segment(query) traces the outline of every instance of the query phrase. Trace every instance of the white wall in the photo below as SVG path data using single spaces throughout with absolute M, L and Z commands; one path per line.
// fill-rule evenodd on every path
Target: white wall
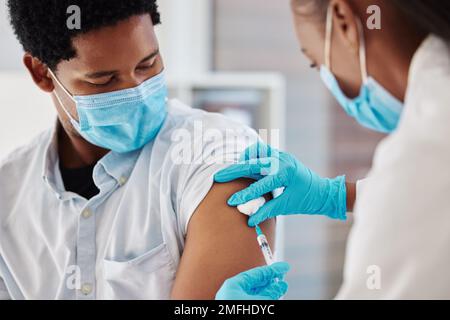
M 42 92 L 35 86 L 22 64 L 22 59 L 23 51 L 14 34 L 9 24 L 9 20 L 7 16 L 6 4 L 6 0 L 0 0 L 0 101 L 0 159 L 2 158 L 15 148 L 26 143 L 43 130 L 51 126 L 55 118 L 55 113 L 49 95 Z
M 156 28 L 159 41 L 167 72 L 171 78 L 191 77 L 193 73 L 201 73 L 210 71 L 211 67 L 211 54 L 212 44 L 211 40 L 212 32 L 212 0 L 164 0 L 158 2 L 161 15 L 162 25 Z
M 17 147 L 25 144 L 43 130 L 49 128 L 57 117 L 49 95 L 39 90 L 28 75 L 24 73 L 15 71 L 2 71 L 0 74 L 0 88 L 2 88 L 2 94 L 0 94 L 0 159 Z
M 21 54 L 22 50 L 20 45 L 16 39 L 12 31 L 9 23 L 9 19 L 7 15 L 6 0 L 0 0 L 0 62 L 0 71 L 7 70 L 19 70 L 21 67 Z

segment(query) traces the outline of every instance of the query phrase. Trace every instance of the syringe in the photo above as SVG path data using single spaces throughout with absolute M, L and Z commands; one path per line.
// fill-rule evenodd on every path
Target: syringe
M 266 264 L 269 265 L 273 264 L 275 262 L 272 251 L 266 237 L 262 232 L 262 231 L 258 225 L 255 228 L 257 235 L 257 240 L 263 254 Z
M 258 242 L 264 257 L 265 261 L 267 265 L 271 265 L 276 262 L 275 261 L 272 251 L 268 242 L 267 239 L 258 225 L 257 224 L 255 228 L 257 235 L 257 240 Z M 277 284 L 279 282 L 279 278 L 274 278 L 274 280 Z

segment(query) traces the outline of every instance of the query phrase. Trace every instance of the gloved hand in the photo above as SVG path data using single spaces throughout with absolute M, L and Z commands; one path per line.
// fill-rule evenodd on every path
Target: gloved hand
M 287 292 L 288 284 L 283 280 L 285 275 L 290 270 L 290 265 L 284 262 L 279 262 L 268 266 L 260 267 L 241 273 L 236 276 L 225 281 L 221 288 L 216 295 L 216 300 L 278 300 Z
M 223 183 L 242 178 L 251 178 L 257 181 L 245 189 L 234 194 L 228 201 L 229 206 L 237 206 L 258 198 L 280 187 L 285 187 L 284 193 L 280 196 L 265 203 L 248 221 L 248 225 L 253 227 L 268 219 L 281 215 L 305 214 L 316 215 L 324 215 L 335 219 L 346 220 L 347 206 L 345 176 L 341 176 L 334 179 L 322 178 L 309 169 L 293 156 L 287 153 L 281 152 L 261 142 L 260 142 L 246 149 L 241 156 L 241 161 L 217 173 L 214 178 L 216 182 Z

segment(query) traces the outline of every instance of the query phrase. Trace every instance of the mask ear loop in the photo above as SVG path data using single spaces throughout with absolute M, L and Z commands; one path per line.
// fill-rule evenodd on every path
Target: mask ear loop
M 327 10 L 326 25 L 325 46 L 325 65 L 331 72 L 331 47 L 333 28 L 333 23 L 332 6 L 330 5 Z
M 62 84 L 58 79 L 50 68 L 49 67 L 48 71 L 52 78 L 71 100 L 76 104 L 76 102 L 68 91 Z M 71 120 L 76 122 L 72 115 L 70 114 L 64 105 L 58 94 L 57 95 L 56 90 L 54 90 L 53 93 L 60 104 L 62 108 L 66 114 L 69 118 Z
M 360 19 L 358 17 L 357 21 L 357 25 L 359 36 L 359 54 L 360 62 L 361 74 L 363 82 L 364 83 L 366 83 L 368 79 L 367 63 L 366 58 L 366 48 L 363 25 Z

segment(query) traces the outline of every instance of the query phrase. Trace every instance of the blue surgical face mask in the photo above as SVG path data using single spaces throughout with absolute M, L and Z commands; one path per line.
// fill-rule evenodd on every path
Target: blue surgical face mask
M 120 153 L 125 153 L 139 149 L 155 138 L 162 126 L 167 114 L 166 106 L 167 94 L 167 89 L 163 73 L 151 78 L 134 88 L 106 93 L 82 96 L 72 96 L 50 70 L 51 75 L 61 88 L 75 104 L 79 120 L 75 120 L 64 105 L 56 92 L 53 92 L 75 128 L 84 139 L 97 146 Z
M 352 99 L 347 97 L 341 89 L 337 80 L 331 71 L 331 43 L 333 23 L 331 5 L 327 14 L 327 19 L 325 49 L 325 65 L 321 67 L 320 73 L 323 81 L 333 95 L 348 114 L 353 117 L 363 126 L 376 131 L 386 133 L 390 133 L 396 129 L 403 109 L 403 103 L 396 98 L 390 93 L 372 77 L 368 77 L 367 73 L 365 43 L 362 24 L 359 20 L 360 47 L 359 54 L 363 83 L 358 97 Z

